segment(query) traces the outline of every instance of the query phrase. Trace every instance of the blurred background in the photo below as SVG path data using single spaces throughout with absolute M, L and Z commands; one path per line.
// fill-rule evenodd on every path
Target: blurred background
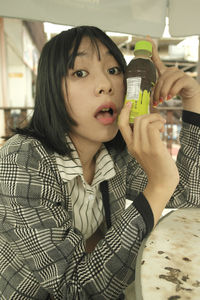
M 11 129 L 23 123 L 24 124 L 28 121 L 34 109 L 35 88 L 37 75 L 37 67 L 40 54 L 45 42 L 61 31 L 77 25 L 76 23 L 87 24 L 80 20 L 78 22 L 74 15 L 75 22 L 69 21 L 70 26 L 61 21 L 56 24 L 53 18 L 54 23 L 49 22 L 49 17 L 44 17 L 45 22 L 41 20 L 43 16 L 30 18 L 25 18 L 12 10 L 13 15 L 2 11 L 0 3 L 0 36 L 0 147 L 12 134 Z M 97 21 L 94 25 L 94 20 L 88 19 L 87 25 L 93 25 L 98 26 L 107 32 L 120 49 L 124 55 L 127 63 L 133 58 L 133 51 L 137 40 L 145 37 L 145 33 L 151 35 L 157 45 L 160 56 L 163 62 L 168 66 L 176 66 L 196 79 L 200 82 L 199 75 L 199 35 L 183 31 L 181 36 L 175 36 L 170 34 L 169 16 L 164 16 L 164 24 L 160 27 L 151 32 L 144 28 L 143 31 L 139 30 L 125 31 L 124 27 L 119 25 L 114 26 L 104 25 L 103 29 Z M 164 115 L 167 121 L 165 131 L 162 136 L 163 141 L 165 141 L 170 152 L 175 160 L 179 147 L 179 140 L 178 138 L 181 126 L 181 112 L 182 110 L 181 101 L 177 96 L 171 100 L 163 103 L 158 106 L 158 110 Z M 187 28 L 189 20 L 185 19 L 184 23 Z M 96 2 L 91 3 L 100 6 L 100 0 Z M 123 28 L 122 32 L 113 30 Z M 83 4 L 84 1 L 78 0 Z

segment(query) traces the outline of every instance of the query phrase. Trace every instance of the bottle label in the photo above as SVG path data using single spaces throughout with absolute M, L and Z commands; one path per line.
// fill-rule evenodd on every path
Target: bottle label
M 139 95 L 140 91 L 141 83 L 142 78 L 140 77 L 130 77 L 132 78 L 127 78 L 127 92 L 126 99 L 129 100 L 137 100 L 139 99 Z
M 144 90 L 142 92 L 141 87 L 141 77 L 134 77 L 132 78 L 127 78 L 127 93 L 125 99 L 125 103 L 128 102 L 132 102 L 132 106 L 129 118 L 129 122 L 131 123 L 135 123 L 134 122 L 135 117 L 149 113 L 150 95 L 150 91 Z

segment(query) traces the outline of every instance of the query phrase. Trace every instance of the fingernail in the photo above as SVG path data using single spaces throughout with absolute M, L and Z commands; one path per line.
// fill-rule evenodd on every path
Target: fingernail
M 173 97 L 172 96 L 170 93 L 167 97 L 167 100 L 169 100 Z
M 164 101 L 163 97 L 160 97 L 159 100 L 160 103 L 163 103 L 163 99 Z
M 129 108 L 131 108 L 132 104 L 132 102 L 130 101 L 126 103 L 126 106 Z

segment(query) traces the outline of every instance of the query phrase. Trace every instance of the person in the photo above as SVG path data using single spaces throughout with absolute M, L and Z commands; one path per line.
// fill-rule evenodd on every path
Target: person
M 200 87 L 198 82 L 177 68 L 165 68 L 153 43 L 153 58 L 159 74 L 153 97 L 154 104 L 178 94 L 182 97 L 183 105 L 181 144 L 176 165 L 159 136 L 164 129 L 165 121 L 158 112 L 136 118 L 133 130 L 129 124 L 130 104 L 123 105 L 125 92 L 124 73 L 126 65 L 123 55 L 111 39 L 100 29 L 90 26 L 79 26 L 63 32 L 52 38 L 43 48 L 39 62 L 34 114 L 26 128 L 18 128 L 13 136 L 5 143 L 0 152 L 0 271 L 0 296 L 1 300 L 18 299 L 82 299 L 124 299 L 124 291 L 129 284 L 134 281 L 136 257 L 142 241 L 151 231 L 158 221 L 166 205 L 172 208 L 177 207 L 200 206 L 199 146 L 200 136 Z M 126 209 L 126 199 L 132 200 L 131 205 Z

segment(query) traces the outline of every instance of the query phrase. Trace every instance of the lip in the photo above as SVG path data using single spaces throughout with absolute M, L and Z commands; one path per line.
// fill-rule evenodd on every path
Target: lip
M 97 114 L 103 109 L 107 108 L 111 108 L 113 111 L 113 117 L 116 113 L 117 115 L 117 110 L 116 105 L 112 102 L 108 102 L 110 103 L 105 103 L 99 106 L 95 112 L 94 116 L 96 117 Z
M 105 103 L 99 106 L 95 112 L 94 116 L 98 121 L 99 122 L 104 125 L 110 125 L 115 122 L 115 121 L 117 117 L 117 110 L 116 105 L 112 102 L 108 102 L 106 103 Z M 104 109 L 107 108 L 112 109 L 113 113 L 113 114 L 109 116 L 111 117 L 104 118 L 100 118 L 99 120 L 97 117 L 98 113 L 102 111 L 102 109 Z

